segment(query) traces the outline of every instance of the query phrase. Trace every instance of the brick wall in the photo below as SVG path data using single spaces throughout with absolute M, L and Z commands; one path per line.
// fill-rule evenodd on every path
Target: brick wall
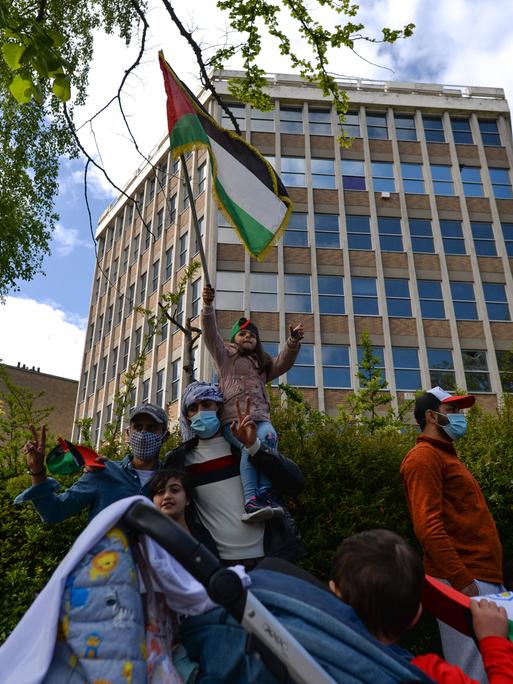
M 444 211 L 449 212 L 456 212 L 461 217 L 461 212 L 460 207 L 459 198 L 455 197 L 436 196 L 436 202 L 439 213 Z
M 240 262 L 242 269 L 244 268 L 244 249 L 243 245 L 235 244 L 227 244 L 219 243 L 217 247 L 217 257 L 218 261 L 225 261 Z
M 477 348 L 482 349 L 486 348 L 486 343 L 484 337 L 483 325 L 481 321 L 457 321 L 457 327 L 460 339 L 462 345 L 471 344 Z
M 449 271 L 455 271 L 472 272 L 472 268 L 470 258 L 469 256 L 447 255 L 446 257 L 446 261 Z
M 513 342 L 513 322 L 492 322 L 490 323 L 492 334 L 494 341 L 507 341 L 508 343 L 506 349 L 511 349 L 511 345 Z
M 376 265 L 375 252 L 354 251 L 350 251 L 349 254 L 351 267 L 356 266 L 367 267 L 375 269 Z
M 494 274 L 493 280 L 496 282 L 505 282 L 505 278 L 502 264 L 502 260 L 498 257 L 477 257 L 480 272 Z
M 371 139 L 369 142 L 371 157 L 373 160 L 377 160 L 382 155 L 390 155 L 390 161 L 394 160 L 393 159 L 393 153 L 392 142 L 388 140 Z
M 501 147 L 484 147 L 486 158 L 489 163 L 493 162 L 499 167 L 501 166 L 508 167 L 508 161 L 507 154 L 505 148 Z M 498 162 L 503 162 L 500 164 L 496 163 Z M 492 166 L 495 164 L 491 164 Z
M 408 264 L 407 255 L 404 253 L 382 252 L 382 262 L 384 267 L 391 268 L 399 268 L 408 269 Z
M 303 135 L 289 134 L 281 134 L 281 152 L 283 156 L 292 155 L 304 156 L 305 152 L 304 141 L 305 139 Z
M 284 247 L 284 255 L 285 265 L 294 264 L 294 263 L 301 264 L 310 264 L 310 250 L 304 248 L 298 247 Z
M 391 335 L 398 337 L 402 336 L 406 337 L 410 337 L 417 338 L 417 333 L 416 322 L 414 319 L 400 318 L 389 318 L 390 329 Z
M 321 333 L 337 333 L 344 334 L 348 332 L 348 316 L 324 315 L 320 316 L 321 329 Z
M 313 199 L 317 209 L 319 205 L 327 205 L 334 208 L 338 211 L 338 193 L 336 190 L 324 189 L 319 189 L 317 188 L 313 190 Z
M 344 200 L 346 208 L 346 212 L 350 214 L 351 212 L 351 207 L 365 207 L 369 212 L 370 206 L 369 201 L 369 197 L 368 193 L 364 192 L 350 191 L 344 191 Z
M 486 214 L 491 216 L 490 211 L 490 204 L 488 198 L 468 197 L 467 196 L 466 201 L 468 211 L 472 219 L 472 214 Z
M 427 143 L 428 154 L 431 162 L 437 164 L 451 163 L 450 153 L 450 149 L 448 143 Z
M 73 437 L 73 419 L 78 388 L 78 381 L 38 372 L 20 369 L 6 364 L 5 368 L 11 382 L 36 394 L 43 391 L 44 395 L 34 402 L 35 408 L 42 408 L 55 407 L 46 422 L 50 431 L 63 437 L 69 439 Z M 5 387 L 0 379 L 0 387 L 3 391 Z
M 311 135 L 310 137 L 311 157 L 316 157 L 317 156 L 327 158 L 334 158 L 334 139 L 330 137 L 326 136 L 321 136 Z
M 402 161 L 412 161 L 411 157 L 416 157 L 420 163 L 421 161 L 421 148 L 419 142 L 407 141 L 398 141 L 398 145 L 400 157 Z
M 361 335 L 363 332 L 367 332 L 371 335 L 383 335 L 383 325 L 381 317 L 354 316 L 355 323 L 355 327 L 357 335 Z M 377 340 L 373 340 L 374 342 Z
M 435 254 L 420 254 L 414 253 L 414 259 L 415 267 L 416 271 L 423 271 L 430 272 L 434 275 L 436 274 L 439 278 L 440 266 L 439 256 Z
M 458 159 L 458 162 L 463 164 L 467 161 L 478 162 L 479 158 L 478 149 L 476 145 L 464 144 L 466 145 L 455 145 Z
M 406 205 L 408 209 L 414 211 L 414 210 L 425 211 L 430 212 L 430 204 L 429 199 L 426 195 L 406 194 Z
M 337 266 L 341 269 L 336 271 L 339 273 L 342 273 L 343 263 L 343 255 L 341 250 L 327 249 L 324 248 L 316 250 L 317 265 Z
M 424 333 L 425 337 L 434 337 L 451 338 L 451 331 L 449 321 L 445 320 L 434 320 L 424 319 L 423 322 Z
M 349 148 L 341 148 L 340 152 L 341 158 L 350 159 L 356 159 L 363 160 L 364 156 L 363 143 L 363 139 L 359 138 L 355 138 Z

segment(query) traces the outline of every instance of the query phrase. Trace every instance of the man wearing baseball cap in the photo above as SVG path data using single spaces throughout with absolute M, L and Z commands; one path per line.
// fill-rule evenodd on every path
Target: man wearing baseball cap
M 401 464 L 400 471 L 416 536 L 423 549 L 425 573 L 442 580 L 468 596 L 490 594 L 502 591 L 502 549 L 496 527 L 479 485 L 458 456 L 454 443 L 467 432 L 467 420 L 461 410 L 472 406 L 476 402 L 473 395 L 452 395 L 439 387 L 435 387 L 416 398 L 414 416 L 422 431 L 415 445 L 408 453 Z M 445 659 L 458 666 L 470 677 L 482 683 L 487 682 L 480 654 L 472 640 L 439 621 L 440 632 Z
M 122 461 L 106 461 L 100 464 L 85 463 L 89 468 L 72 486 L 60 494 L 60 484 L 54 479 L 47 476 L 47 466 L 51 467 L 50 461 L 45 462 L 46 432 L 44 426 L 39 433 L 31 426 L 34 439 L 28 442 L 24 447 L 29 473 L 32 477 L 32 485 L 15 498 L 15 505 L 31 501 L 44 522 L 50 524 L 58 523 L 87 508 L 89 515 L 89 521 L 102 510 L 114 502 L 126 497 L 146 493 L 145 487 L 159 465 L 159 455 L 161 447 L 168 434 L 168 419 L 166 411 L 157 405 L 145 404 L 130 409 L 127 436 L 129 452 Z

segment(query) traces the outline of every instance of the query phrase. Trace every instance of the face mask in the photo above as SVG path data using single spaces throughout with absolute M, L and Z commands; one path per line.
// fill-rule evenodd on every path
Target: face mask
M 220 427 L 220 422 L 216 411 L 199 411 L 191 420 L 191 429 L 199 438 L 207 439 L 215 435 Z
M 461 414 L 445 414 L 448 420 L 449 420 L 448 424 L 443 426 L 439 425 L 439 426 L 453 441 L 457 441 L 459 439 L 464 436 L 467 430 L 467 421 L 465 415 Z
M 141 432 L 134 431 L 129 433 L 129 439 L 130 449 L 133 457 L 139 460 L 147 462 L 154 460 L 158 455 L 162 445 L 167 436 L 167 432 L 161 434 L 157 434 L 143 431 Z

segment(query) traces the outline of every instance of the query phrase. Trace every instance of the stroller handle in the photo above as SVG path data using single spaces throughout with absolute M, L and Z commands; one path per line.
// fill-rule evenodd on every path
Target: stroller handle
M 146 534 L 152 538 L 163 548 L 176 558 L 179 563 L 197 580 L 203 585 L 212 601 L 224 607 L 237 621 L 241 622 L 246 602 L 246 590 L 237 574 L 222 566 L 213 553 L 184 530 L 173 520 L 152 506 L 137 501 L 126 512 L 123 517 L 123 522 L 136 531 Z

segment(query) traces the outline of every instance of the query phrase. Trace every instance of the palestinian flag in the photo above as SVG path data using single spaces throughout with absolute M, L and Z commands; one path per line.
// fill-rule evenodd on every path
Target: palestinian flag
M 46 465 L 49 471 L 54 474 L 63 475 L 74 473 L 80 470 L 85 466 L 100 470 L 105 468 L 104 464 L 97 461 L 98 455 L 94 450 L 84 446 L 74 444 L 61 438 L 58 438 L 58 443 L 47 456 L 46 461 Z
M 267 161 L 257 150 L 236 134 L 219 126 L 171 69 L 160 51 L 159 58 L 167 96 L 167 115 L 171 152 L 174 160 L 189 150 L 201 148 L 208 149 L 213 179 L 213 190 L 216 203 L 238 235 L 251 255 L 260 260 L 264 258 L 266 253 L 277 241 L 285 229 L 292 209 L 292 203 L 278 175 Z

